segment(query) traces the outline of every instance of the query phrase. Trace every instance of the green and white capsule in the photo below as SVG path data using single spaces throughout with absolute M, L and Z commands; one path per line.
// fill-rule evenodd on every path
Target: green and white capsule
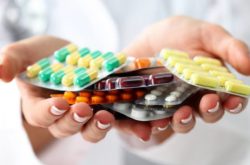
M 82 48 L 78 51 L 74 52 L 67 56 L 66 61 L 67 64 L 72 65 L 77 65 L 77 63 L 79 59 L 80 58 L 85 56 L 89 54 L 90 52 L 91 51 L 87 48 Z
M 74 67 L 69 65 L 70 66 L 67 66 L 56 72 L 52 74 L 51 73 L 50 82 L 56 85 L 60 85 L 62 81 L 62 78 L 67 74 L 73 71 L 74 69 Z
M 78 67 L 83 67 L 88 68 L 91 61 L 95 59 L 100 56 L 101 56 L 102 53 L 99 51 L 95 51 L 85 56 L 80 58 L 78 61 Z
M 50 79 L 51 74 L 58 71 L 62 68 L 63 68 L 63 64 L 59 63 L 55 63 L 55 64 L 50 65 L 52 66 L 47 67 L 39 72 L 39 79 L 43 82 L 48 82 Z
M 60 62 L 65 62 L 67 56 L 77 50 L 79 48 L 74 44 L 71 44 L 67 45 L 68 46 L 62 48 L 58 50 L 54 53 L 55 58 Z
M 63 77 L 62 82 L 63 85 L 68 87 L 73 85 L 74 78 L 78 76 L 77 75 L 85 74 L 87 69 L 82 67 L 78 68 L 75 69 L 75 70 L 67 74 Z
M 32 65 L 27 68 L 27 72 L 26 73 L 27 77 L 32 78 L 36 77 L 42 69 L 43 69 L 49 66 L 50 64 L 50 60 L 47 58 L 45 58 L 38 61 L 38 62 Z

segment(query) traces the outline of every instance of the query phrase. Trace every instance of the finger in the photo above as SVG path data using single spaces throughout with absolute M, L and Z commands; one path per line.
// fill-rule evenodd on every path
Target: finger
M 195 118 L 192 112 L 192 108 L 188 106 L 184 106 L 180 108 L 175 112 L 175 113 L 172 119 L 172 128 L 175 132 L 182 133 L 187 133 L 187 132 L 191 131 L 195 124 Z
M 116 124 L 116 128 L 120 131 L 124 132 L 128 134 L 134 135 L 142 141 L 146 141 L 150 140 L 151 135 L 152 133 L 152 129 L 151 125 L 147 122 L 141 122 L 133 120 L 127 119 L 129 120 L 125 120 L 117 121 Z
M 222 118 L 223 114 L 224 114 L 224 110 L 222 108 L 220 99 L 218 95 L 216 94 L 207 94 L 202 97 L 200 102 L 199 109 L 200 115 L 204 121 L 209 123 L 213 123 L 217 121 Z
M 247 100 L 241 97 L 235 96 L 230 95 L 225 101 L 223 104 L 223 108 L 228 112 L 235 114 L 237 114 L 244 110 L 244 108 L 246 105 Z
M 170 118 L 164 118 L 166 119 L 155 120 L 150 122 L 150 124 L 152 128 L 152 133 L 154 134 L 167 130 L 169 126 L 170 122 Z
M 52 124 L 58 119 L 62 117 L 70 108 L 67 102 L 67 101 L 62 98 L 51 98 L 47 99 L 39 98 L 32 98 L 30 99 L 26 98 L 28 99 L 23 99 L 22 108 L 24 116 L 28 123 L 34 126 L 46 128 L 50 126 Z
M 232 37 L 229 33 L 225 31 L 225 29 L 217 25 L 206 23 L 204 23 L 201 29 L 201 40 L 206 51 L 207 51 L 218 56 L 218 57 L 223 59 L 229 63 L 240 72 L 244 74 L 250 75 L 250 57 L 249 50 L 246 44 L 243 42 L 239 40 Z
M 5 81 L 11 81 L 15 76 L 17 74 L 22 71 L 29 65 L 42 58 L 50 55 L 56 50 L 67 44 L 68 44 L 68 42 L 54 37 L 48 36 L 36 36 L 38 37 L 34 37 L 27 39 L 23 40 L 7 46 L 1 49 L 0 64 L 0 78 Z
M 105 137 L 107 133 L 111 128 L 113 125 L 115 120 L 114 116 L 110 113 L 106 111 L 102 110 L 103 111 L 98 111 L 94 116 L 87 124 L 83 129 L 82 131 L 82 135 L 84 139 L 90 142 L 96 143 L 97 142 L 101 140 Z
M 88 122 L 88 120 L 92 117 L 93 113 L 93 111 L 89 105 L 85 103 L 77 103 L 72 106 L 69 112 L 49 127 L 50 132 L 56 137 L 59 138 L 69 136 L 74 134 L 80 131 L 83 125 Z

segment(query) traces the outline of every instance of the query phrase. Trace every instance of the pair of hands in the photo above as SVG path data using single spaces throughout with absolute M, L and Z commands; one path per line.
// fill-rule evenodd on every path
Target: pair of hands
M 104 138 L 107 133 L 112 127 L 116 127 L 121 132 L 134 135 L 143 141 L 147 141 L 151 138 L 154 138 L 160 142 L 165 140 L 171 133 L 176 132 L 185 133 L 191 130 L 194 126 L 196 113 L 206 122 L 212 123 L 217 121 L 222 118 L 225 110 L 235 114 L 241 112 L 245 104 L 245 99 L 234 96 L 229 96 L 223 101 L 218 94 L 212 93 L 208 93 L 200 95 L 195 98 L 198 102 L 193 101 L 179 108 L 172 118 L 165 119 L 148 122 L 140 122 L 128 119 L 124 120 L 116 121 L 113 115 L 107 111 L 103 110 L 93 114 L 92 109 L 86 103 L 80 103 L 70 106 L 64 99 L 58 98 L 48 98 L 48 93 L 46 90 L 29 85 L 17 79 L 17 84 L 20 90 L 22 101 L 22 109 L 25 119 L 30 125 L 38 127 L 46 128 L 56 137 L 65 137 L 80 132 L 85 140 L 92 142 L 97 142 Z M 250 75 L 250 60 L 249 51 L 246 45 L 242 42 L 234 38 L 221 27 L 216 25 L 186 17 L 179 16 L 164 20 L 147 28 L 133 43 L 123 50 L 126 54 L 141 57 L 150 56 L 157 53 L 163 48 L 169 47 L 182 50 L 187 52 L 191 55 L 196 55 L 213 56 L 222 59 L 230 64 L 242 74 Z M 8 45 L 1 50 L 0 77 L 3 81 L 9 82 L 29 65 L 42 58 L 50 55 L 56 50 L 68 44 L 69 42 L 61 39 L 49 36 L 37 36 Z M 171 124 L 171 129 L 166 129 L 169 124 Z

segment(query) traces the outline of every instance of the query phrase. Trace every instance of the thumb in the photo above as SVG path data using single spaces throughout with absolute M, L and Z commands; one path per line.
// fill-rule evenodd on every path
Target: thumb
M 69 43 L 70 42 L 55 37 L 49 36 L 37 36 L 28 39 L 22 40 L 12 44 L 6 46 L 1 49 L 0 64 L 0 77 L 3 81 L 8 82 L 12 80 L 17 74 L 23 71 L 24 71 L 27 66 L 32 64 L 38 60 L 45 57 L 50 55 L 56 50 Z

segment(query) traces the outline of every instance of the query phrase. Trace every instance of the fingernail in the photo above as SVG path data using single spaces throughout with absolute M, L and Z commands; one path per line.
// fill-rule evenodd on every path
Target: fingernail
M 62 110 L 57 108 L 58 107 L 52 106 L 50 111 L 51 111 L 52 114 L 56 116 L 59 116 L 66 112 L 66 110 Z
M 99 121 L 97 121 L 97 127 L 102 130 L 104 130 L 110 127 L 112 125 L 110 123 L 106 124 L 104 124 Z
M 140 142 L 144 143 L 148 142 L 147 141 L 139 137 L 140 138 L 138 138 Z
M 73 113 L 73 118 L 76 122 L 81 123 L 85 123 L 91 118 L 89 117 L 82 117 L 77 114 L 78 113 Z
M 209 113 L 213 113 L 218 111 L 220 108 L 220 103 L 218 101 L 216 105 L 214 108 L 208 110 Z
M 161 131 L 165 131 L 169 126 L 169 124 L 164 127 L 157 127 L 157 130 Z
M 181 120 L 181 123 L 184 124 L 189 124 L 187 123 L 191 122 L 192 118 L 192 114 L 190 114 L 190 116 L 188 118 L 184 119 Z
M 230 112 L 233 113 L 237 113 L 241 112 L 243 107 L 242 103 L 240 103 L 236 108 L 232 109 L 226 109 Z

